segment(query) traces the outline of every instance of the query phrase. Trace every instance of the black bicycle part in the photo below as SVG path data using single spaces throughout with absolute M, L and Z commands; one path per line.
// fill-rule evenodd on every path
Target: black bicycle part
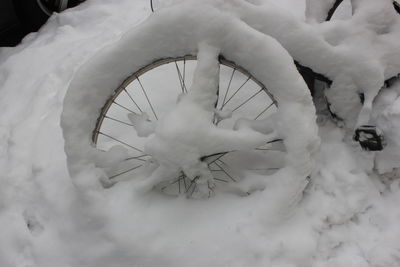
M 353 137 L 354 140 L 358 142 L 362 148 L 363 149 L 367 151 L 382 151 L 385 146 L 385 142 L 384 137 L 377 128 L 376 126 L 370 125 L 364 125 L 357 128 Z
M 331 20 L 331 19 L 334 14 L 336 10 L 343 1 L 344 0 L 336 0 L 328 12 L 327 16 L 326 17 L 325 21 L 327 21 Z M 397 13 L 400 14 L 400 3 L 395 0 L 393 0 L 393 6 Z

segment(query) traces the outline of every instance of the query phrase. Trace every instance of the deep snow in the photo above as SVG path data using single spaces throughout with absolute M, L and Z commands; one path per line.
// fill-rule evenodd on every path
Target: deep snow
M 279 181 L 271 180 L 264 191 L 245 198 L 227 194 L 219 194 L 207 200 L 194 200 L 183 198 L 168 198 L 156 192 L 136 194 L 134 183 L 119 183 L 107 190 L 85 185 L 98 176 L 95 170 L 87 169 L 78 185 L 74 185 L 68 171 L 60 120 L 65 94 L 71 80 L 80 66 L 103 47 L 116 41 L 125 32 L 150 14 L 147 1 L 118 0 L 118 4 L 100 0 L 86 2 L 78 7 L 51 18 L 39 33 L 29 35 L 19 47 L 0 50 L 1 113 L 0 118 L 0 224 L 2 231 L 0 238 L 0 266 L 7 266 L 249 266 L 400 266 L 400 230 L 398 226 L 400 215 L 397 204 L 400 200 L 399 180 L 373 173 L 374 153 L 362 152 L 358 145 L 351 142 L 348 130 L 337 127 L 329 118 L 320 117 L 319 135 L 323 141 L 316 157 L 316 167 L 301 202 L 288 212 L 280 213 L 284 189 Z M 397 90 L 380 95 L 383 105 L 382 128 L 392 125 L 393 136 L 399 135 L 395 119 L 384 121 L 398 116 Z

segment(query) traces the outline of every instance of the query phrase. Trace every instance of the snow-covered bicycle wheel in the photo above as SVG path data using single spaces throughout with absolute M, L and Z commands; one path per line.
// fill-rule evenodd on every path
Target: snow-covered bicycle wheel
M 175 107 L 178 100 L 186 95 L 192 86 L 192 81 L 197 63 L 196 56 L 184 56 L 182 57 L 160 59 L 142 68 L 128 77 L 116 90 L 103 106 L 91 139 L 98 149 L 108 150 L 115 145 L 122 145 L 131 150 L 131 156 L 127 158 L 116 168 L 110 170 L 109 178 L 112 182 L 127 178 L 142 170 L 151 156 L 144 153 L 146 140 L 143 136 L 143 130 L 147 131 L 151 128 L 171 110 Z M 233 62 L 219 57 L 219 65 L 217 98 L 214 105 L 215 113 L 212 122 L 220 128 L 232 129 L 239 120 L 257 121 L 259 125 L 267 122 L 259 122 L 266 119 L 276 111 L 276 102 L 267 88 L 244 69 Z M 281 168 L 283 164 L 285 152 L 278 150 L 283 148 L 282 139 L 268 140 L 266 136 L 265 144 L 245 153 L 237 151 L 223 151 L 210 155 L 201 155 L 201 161 L 206 162 L 216 183 L 227 183 L 231 181 L 237 181 L 241 178 L 234 169 L 238 169 L 238 163 L 260 173 L 272 173 Z M 180 172 L 174 180 L 164 182 L 158 186 L 162 191 L 177 194 L 185 192 L 191 194 L 195 191 L 196 185 L 184 172 Z M 258 158 L 259 163 L 246 161 L 246 157 Z M 259 164 L 262 158 L 264 164 Z M 193 120 L 197 119 L 194 115 Z
M 223 183 L 236 178 L 222 165 L 227 164 L 219 157 L 237 153 L 242 162 L 255 163 L 249 157 L 254 153 L 260 153 L 263 160 L 267 161 L 265 155 L 271 144 L 282 140 L 284 147 L 283 163 L 273 175 L 285 174 L 294 183 L 302 184 L 313 168 L 313 154 L 319 142 L 315 120 L 315 110 L 307 87 L 297 70 L 290 55 L 273 39 L 250 28 L 237 19 L 213 14 L 216 10 L 200 14 L 194 9 L 184 13 L 181 6 L 180 10 L 169 9 L 160 12 L 110 46 L 102 50 L 79 70 L 72 82 L 65 98 L 62 123 L 69 169 L 71 174 L 80 185 L 97 185 L 100 177 L 104 185 L 111 185 L 117 180 L 138 176 L 144 181 L 158 172 L 167 177 L 166 181 L 157 179 L 155 185 L 162 189 L 173 183 L 179 192 L 195 191 L 190 187 L 200 176 L 201 168 L 191 173 L 192 165 L 188 164 L 184 148 L 197 151 L 188 153 L 202 165 L 206 165 L 215 180 Z M 176 102 L 196 85 L 189 76 L 199 76 L 196 66 L 196 56 L 203 42 L 219 51 L 218 87 L 211 125 L 213 130 L 205 131 L 203 125 L 192 124 L 182 111 L 183 119 L 170 120 L 162 119 L 175 110 Z M 272 167 L 257 170 L 259 175 L 270 175 Z M 156 152 L 163 157 L 152 155 L 152 150 L 168 146 L 167 151 Z M 278 107 L 274 115 L 269 117 L 276 103 Z M 215 22 L 212 28 L 206 27 L 211 19 Z M 162 127 L 151 123 L 159 119 Z M 161 138 L 146 138 L 151 133 Z M 225 138 L 215 138 L 221 133 L 225 134 Z M 185 129 L 183 134 L 175 129 Z M 260 147 L 260 135 L 264 138 Z M 217 130 L 217 135 L 208 134 Z M 154 146 L 146 150 L 145 145 Z M 190 120 L 197 121 L 197 115 Z M 198 14 L 193 17 L 185 14 Z M 168 69 L 175 71 L 169 74 Z M 238 169 L 233 166 L 227 168 Z

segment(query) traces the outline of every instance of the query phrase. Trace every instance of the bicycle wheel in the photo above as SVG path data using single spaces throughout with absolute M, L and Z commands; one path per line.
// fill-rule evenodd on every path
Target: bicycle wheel
M 150 124 L 163 118 L 168 111 L 174 107 L 179 98 L 190 90 L 197 61 L 196 56 L 183 56 L 183 57 L 160 59 L 142 68 L 128 77 L 116 90 L 114 94 L 108 99 L 102 109 L 93 132 L 92 139 L 97 148 L 107 150 L 114 145 L 121 145 L 131 150 L 132 154 L 117 170 L 112 170 L 108 177 L 112 180 L 118 180 L 131 177 L 132 172 L 140 172 L 145 163 L 152 156 L 144 154 L 144 145 L 147 139 L 142 137 L 140 133 L 131 131 L 136 126 L 128 119 L 130 114 L 137 117 L 147 113 L 145 123 Z M 215 106 L 216 114 L 212 122 L 219 127 L 226 129 L 232 129 L 237 121 L 244 119 L 258 121 L 264 120 L 276 112 L 276 102 L 268 89 L 247 71 L 233 62 L 220 57 L 219 85 L 218 96 Z M 240 180 L 232 165 L 227 163 L 242 158 L 241 162 L 243 166 L 246 161 L 243 157 L 243 152 L 229 150 L 231 151 L 220 151 L 211 155 L 201 155 L 201 160 L 207 163 L 217 184 Z M 251 169 L 261 173 L 272 173 L 283 166 L 283 152 L 278 150 L 271 152 L 272 148 L 282 148 L 282 139 L 278 138 L 272 140 L 266 140 L 264 145 L 249 151 L 245 155 L 267 159 L 267 151 L 274 156 L 274 163 L 270 158 L 268 166 L 260 166 L 256 169 Z M 165 182 L 160 188 L 163 192 L 167 189 L 172 193 L 181 193 L 185 192 L 191 194 L 196 190 L 196 184 L 181 170 L 175 180 Z M 248 167 L 255 164 L 247 161 Z
M 198 44 L 206 40 L 219 49 L 219 88 L 216 92 L 215 111 L 210 123 L 227 134 L 226 139 L 240 131 L 235 128 L 240 122 L 253 129 L 241 137 L 240 142 L 233 144 L 231 150 L 215 148 L 198 154 L 198 163 L 207 166 L 217 187 L 223 187 L 231 181 L 239 181 L 251 171 L 254 176 L 276 175 L 284 170 L 293 178 L 300 177 L 302 182 L 310 174 L 313 164 L 312 156 L 318 143 L 314 109 L 309 91 L 287 52 L 273 39 L 244 26 L 240 21 L 234 20 L 204 32 L 204 17 L 196 23 L 191 23 L 184 36 L 177 25 L 191 19 L 181 13 L 171 16 L 161 12 L 141 26 L 126 35 L 114 45 L 103 50 L 81 68 L 72 82 L 65 99 L 62 121 L 68 164 L 71 175 L 86 184 L 85 171 L 96 166 L 111 186 L 116 181 L 138 176 L 149 177 L 161 169 L 163 174 L 168 173 L 167 179 L 158 182 L 153 186 L 169 193 L 185 193 L 191 195 L 197 190 L 199 175 L 190 174 L 190 168 L 175 165 L 171 172 L 162 161 L 169 160 L 167 155 L 161 160 L 143 149 L 149 143 L 145 132 L 151 132 L 156 128 L 153 124 L 174 109 L 181 96 L 190 92 L 192 77 L 196 72 Z M 263 144 L 256 147 L 243 145 L 237 143 L 253 143 L 252 138 L 258 134 L 265 134 Z M 195 127 L 189 134 L 196 134 L 192 146 L 201 149 L 202 144 L 196 144 L 200 133 L 207 132 Z M 221 35 L 215 38 L 215 30 L 226 32 L 229 36 L 228 42 Z M 225 142 L 211 139 L 210 142 L 216 147 Z M 229 34 L 232 25 L 239 34 Z M 265 49 L 265 53 L 253 53 L 260 48 Z M 133 122 L 140 123 L 141 127 L 135 126 Z M 266 135 L 273 130 L 274 136 Z M 274 61 L 279 54 L 279 62 Z M 286 77 L 280 81 L 276 77 Z M 193 34 L 201 31 L 201 35 Z M 283 86 L 292 90 L 284 90 Z

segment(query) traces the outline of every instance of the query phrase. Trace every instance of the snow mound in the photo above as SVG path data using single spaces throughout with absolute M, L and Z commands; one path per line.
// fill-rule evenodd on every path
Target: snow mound
M 302 200 L 291 213 L 279 214 L 279 204 L 285 187 L 275 192 L 282 184 L 279 179 L 269 180 L 264 193 L 259 192 L 244 198 L 220 194 L 206 201 L 167 197 L 156 193 L 134 194 L 134 183 L 118 183 L 111 188 L 75 186 L 68 172 L 60 119 L 65 93 L 78 68 L 105 46 L 119 40 L 122 34 L 136 25 L 149 14 L 148 2 L 127 0 L 113 1 L 87 1 L 78 7 L 53 16 L 39 33 L 31 34 L 18 47 L 0 49 L 0 105 L 3 111 L 0 115 L 0 226 L 2 230 L 0 241 L 0 266 L 76 267 L 109 266 L 373 266 L 399 266 L 399 180 L 388 175 L 384 177 L 374 173 L 374 154 L 363 152 L 349 140 L 346 131 L 329 122 L 320 125 L 321 147 L 316 156 L 316 167 Z M 211 1 L 236 11 L 249 25 L 276 38 L 296 59 L 301 57 L 303 64 L 315 67 L 332 79 L 352 83 L 352 79 L 337 75 L 342 67 L 354 74 L 369 61 L 358 61 L 352 65 L 352 58 L 344 59 L 338 55 L 346 46 L 347 42 L 355 44 L 352 49 L 361 52 L 366 46 L 371 48 L 369 55 L 380 62 L 385 78 L 398 72 L 397 48 L 398 36 L 392 28 L 390 34 L 370 35 L 375 42 L 364 38 L 363 30 L 352 22 L 336 22 L 321 24 L 307 24 L 268 3 L 264 6 L 255 6 L 239 1 Z M 382 90 L 373 106 L 373 117 L 380 121 L 379 127 L 385 131 L 391 131 L 389 142 L 397 142 L 398 85 L 393 85 L 392 89 Z M 73 181 L 90 184 L 98 178 L 98 169 L 92 167 Z M 395 161 L 398 150 L 392 149 L 393 157 L 383 157 L 379 163 L 391 163 L 380 168 L 388 170 L 400 161 Z M 202 0 L 190 5 L 201 10 Z M 197 52 L 197 43 L 193 43 L 189 52 Z M 246 60 L 247 54 L 237 54 L 237 59 Z M 191 21 L 186 22 L 175 26 L 190 27 Z M 182 32 L 181 36 L 202 33 Z M 254 53 L 258 51 L 257 45 L 249 48 Z M 216 16 L 224 15 L 217 7 Z M 372 1 L 352 1 L 362 4 Z M 89 143 L 90 135 L 82 143 Z M 389 41 L 381 46 L 385 37 Z M 88 125 L 78 125 L 87 130 Z M 164 29 L 167 37 L 170 29 Z M 335 42 L 342 44 L 335 48 Z M 214 26 L 212 19 L 208 25 Z M 327 55 L 320 59 L 317 55 Z

